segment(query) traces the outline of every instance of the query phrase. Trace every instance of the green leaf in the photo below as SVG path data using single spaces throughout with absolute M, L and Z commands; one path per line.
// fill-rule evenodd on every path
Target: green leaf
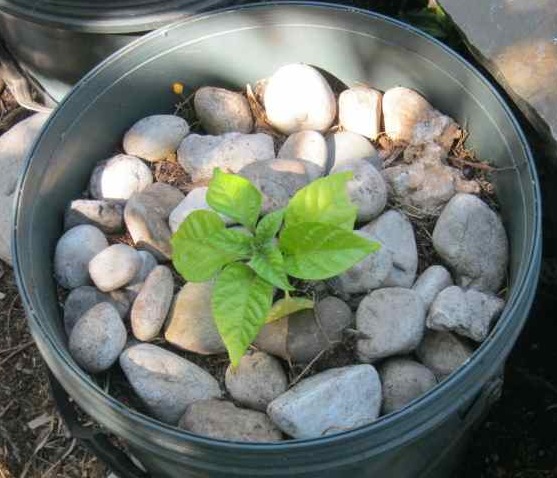
M 248 257 L 251 251 L 251 238 L 244 234 L 236 234 L 240 231 L 227 230 L 224 223 L 216 212 L 204 210 L 199 210 L 191 213 L 181 225 L 171 239 L 173 264 L 176 269 L 186 280 L 194 282 L 201 282 L 209 280 L 225 265 L 237 260 Z
M 215 168 L 213 176 L 210 182 L 206 198 L 207 202 L 214 210 L 231 218 L 237 221 L 248 228 L 253 229 L 260 214 L 263 198 L 259 190 L 248 180 L 240 176 L 233 174 L 224 173 L 219 168 Z
M 285 212 L 285 209 L 281 209 L 270 213 L 262 218 L 257 225 L 255 238 L 258 244 L 263 244 L 269 241 L 275 237 L 278 233 L 282 225 L 283 220 Z
M 286 272 L 282 254 L 277 245 L 268 243 L 259 247 L 248 264 L 257 274 L 268 282 L 277 287 L 284 290 L 294 290 L 290 284 Z
M 207 244 L 218 250 L 236 254 L 245 258 L 248 258 L 252 253 L 254 239 L 252 235 L 247 232 L 233 229 L 224 229 L 212 235 L 207 238 Z
M 311 309 L 314 307 L 314 301 L 303 297 L 294 297 L 286 296 L 286 297 L 275 302 L 272 307 L 266 320 L 266 324 L 280 319 L 286 316 L 302 310 Z
M 379 249 L 379 244 L 364 238 L 350 231 L 328 224 L 311 222 L 309 223 L 300 223 L 293 226 L 287 226 L 282 232 L 279 243 L 280 248 L 283 253 L 287 273 L 294 277 L 307 280 L 320 280 L 335 276 L 345 271 L 362 260 L 371 253 Z
M 334 174 L 314 181 L 296 193 L 287 206 L 285 217 L 285 227 L 293 226 L 297 224 L 311 222 L 332 224 L 343 229 L 352 230 L 357 216 L 357 207 L 352 203 L 348 194 L 347 184 L 352 178 L 354 174 L 350 171 Z
M 261 278 L 250 268 L 246 265 L 241 263 L 233 263 L 225 267 L 218 277 L 213 290 L 212 301 L 212 310 L 216 325 L 226 347 L 233 367 L 236 367 L 250 344 L 257 336 L 271 308 L 273 293 L 273 286 Z

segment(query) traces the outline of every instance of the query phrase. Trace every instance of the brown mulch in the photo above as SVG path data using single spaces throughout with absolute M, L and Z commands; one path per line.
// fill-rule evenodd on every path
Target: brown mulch
M 0 293 L 4 295 L 0 302 L 0 478 L 45 478 L 49 477 L 88 478 L 100 478 L 106 476 L 107 470 L 98 460 L 87 452 L 69 436 L 51 398 L 46 368 L 28 330 L 25 315 L 15 283 L 12 269 L 0 261 L 3 274 L 0 280 Z

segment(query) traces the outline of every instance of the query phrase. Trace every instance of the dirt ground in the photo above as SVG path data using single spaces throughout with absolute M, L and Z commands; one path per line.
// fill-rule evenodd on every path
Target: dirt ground
M 502 397 L 476 432 L 471 446 L 458 473 L 461 478 L 540 478 L 557 477 L 557 348 L 554 341 L 557 336 L 557 320 L 553 314 L 557 306 L 557 298 L 554 289 L 557 278 L 557 247 L 555 243 L 557 219 L 553 218 L 551 208 L 547 207 L 545 215 L 544 264 L 538 295 L 529 320 L 509 360 L 505 374 L 505 383 Z M 97 478 L 108 476 L 108 469 L 69 436 L 62 421 L 55 410 L 50 394 L 46 369 L 28 331 L 23 310 L 10 267 L 0 261 L 0 478 L 48 477 Z M 535 135 L 530 132 L 530 138 L 536 147 L 546 206 L 556 203 L 554 185 L 557 180 L 557 172 L 551 168 Z M 11 113 L 16 106 L 5 91 L 0 98 L 0 134 L 10 125 L 25 116 L 24 112 Z M 400 11 L 400 2 L 383 0 L 374 5 L 384 13 L 395 14 Z M 369 2 L 348 2 L 360 6 L 369 6 Z

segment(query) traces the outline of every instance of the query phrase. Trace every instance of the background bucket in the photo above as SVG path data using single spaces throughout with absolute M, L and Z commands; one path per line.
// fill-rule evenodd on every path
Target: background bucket
M 292 476 L 337 477 L 391 476 L 396 477 L 449 476 L 474 426 L 500 391 L 502 367 L 526 319 L 535 292 L 541 259 L 541 218 L 538 180 L 525 138 L 503 99 L 476 69 L 442 44 L 409 26 L 375 14 L 339 6 L 281 2 L 207 14 L 158 30 L 122 49 L 85 77 L 52 115 L 29 156 L 17 194 L 14 231 L 14 265 L 31 330 L 45 361 L 64 389 L 96 421 L 124 440 L 153 476 L 200 477 Z M 199 437 L 163 424 L 130 409 L 106 394 L 79 368 L 68 353 L 52 270 L 53 249 L 62 230 L 64 208 L 70 200 L 80 195 L 96 162 L 113 154 L 127 128 L 139 118 L 153 113 L 172 112 L 176 99 L 169 85 L 181 80 L 188 90 L 205 85 L 240 87 L 269 75 L 284 63 L 303 62 L 323 68 L 348 86 L 361 81 L 383 90 L 399 84 L 418 90 L 437 108 L 455 118 L 470 131 L 469 147 L 503 171 L 495 173 L 495 184 L 511 247 L 508 303 L 491 336 L 467 364 L 434 389 L 404 409 L 365 427 L 324 438 L 292 441 L 279 444 L 249 444 L 226 442 Z

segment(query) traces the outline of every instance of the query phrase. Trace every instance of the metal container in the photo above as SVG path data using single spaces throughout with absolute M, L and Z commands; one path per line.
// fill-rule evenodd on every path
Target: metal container
M 143 34 L 162 26 L 210 9 L 235 5 L 243 2 L 236 0 L 135 0 L 54 0 L 38 2 L 34 0 L 0 0 L 0 36 L 18 62 L 42 87 L 53 100 L 60 101 L 87 72 L 114 52 L 133 41 Z
M 446 477 L 450 475 L 473 428 L 500 392 L 502 367 L 525 322 L 536 290 L 541 254 L 541 218 L 539 186 L 531 154 L 521 129 L 501 96 L 475 68 L 441 43 L 405 24 L 374 14 L 340 6 L 279 2 L 202 15 L 153 32 L 121 50 L 85 77 L 60 105 L 43 130 L 26 163 L 17 194 L 13 239 L 15 268 L 31 331 L 49 368 L 76 403 L 105 428 L 123 439 L 154 477 L 245 477 L 249 476 L 342 477 Z M 493 178 L 511 245 L 508 304 L 488 340 L 480 346 L 469 362 L 434 389 L 395 414 L 388 415 L 367 426 L 326 437 L 273 444 L 234 443 L 200 437 L 166 425 L 130 409 L 107 394 L 77 365 L 68 352 L 52 269 L 53 249 L 62 231 L 63 211 L 68 202 L 80 195 L 96 162 L 113 154 L 128 126 L 145 115 L 172 111 L 176 99 L 169 85 L 180 80 L 189 90 L 204 85 L 240 87 L 264 77 L 289 62 L 303 62 L 323 68 L 348 86 L 360 81 L 384 90 L 397 84 L 413 88 L 470 130 L 469 146 L 500 169 Z M 113 450 L 104 441 L 100 452 L 105 459 Z M 140 470 L 130 467 L 123 476 L 141 476 Z

